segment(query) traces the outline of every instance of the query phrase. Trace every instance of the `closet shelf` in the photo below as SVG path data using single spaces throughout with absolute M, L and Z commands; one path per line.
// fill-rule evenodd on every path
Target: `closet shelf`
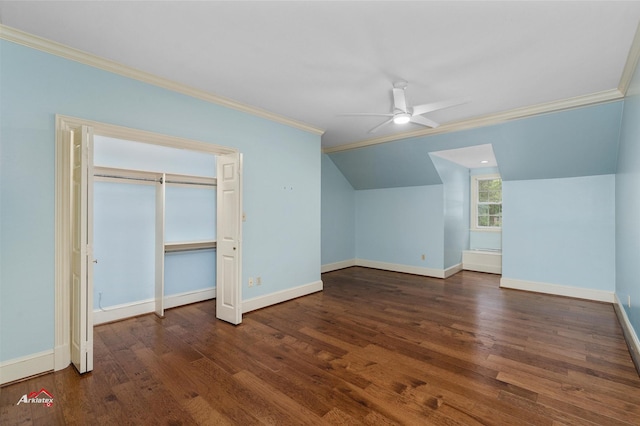
M 215 249 L 217 245 L 216 240 L 209 240 L 205 241 L 197 241 L 175 242 L 165 242 L 164 247 L 165 254 L 166 253 L 184 251 L 188 251 L 210 249 Z

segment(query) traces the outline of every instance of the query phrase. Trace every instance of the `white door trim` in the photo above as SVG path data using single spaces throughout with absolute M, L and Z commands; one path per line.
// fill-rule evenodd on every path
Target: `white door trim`
M 70 313 L 71 235 L 72 223 L 71 216 L 71 189 L 71 150 L 67 136 L 68 132 L 79 128 L 84 125 L 93 128 L 93 134 L 119 139 L 129 140 L 174 148 L 185 149 L 219 155 L 238 153 L 237 149 L 215 144 L 166 135 L 62 115 L 56 115 L 55 156 L 55 248 L 54 329 L 54 370 L 62 370 L 71 364 L 70 349 Z M 238 286 L 241 286 L 241 277 L 238 277 Z

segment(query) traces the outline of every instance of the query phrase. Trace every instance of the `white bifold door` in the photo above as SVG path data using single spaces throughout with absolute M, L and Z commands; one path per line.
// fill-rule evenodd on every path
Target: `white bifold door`
M 217 174 L 217 267 L 216 278 L 216 306 L 217 318 L 237 325 L 242 322 L 241 283 L 241 267 L 240 263 L 241 239 L 241 214 L 242 210 L 241 191 L 242 161 L 241 154 L 234 153 L 218 156 L 216 164 Z
M 70 308 L 71 316 L 71 360 L 78 372 L 83 373 L 93 370 L 93 329 L 92 312 L 93 308 L 90 304 L 93 290 L 92 286 L 93 258 L 92 240 L 93 212 L 93 173 L 92 146 L 93 140 L 90 127 L 82 126 L 75 130 L 71 131 L 72 153 L 72 231 L 71 292 Z

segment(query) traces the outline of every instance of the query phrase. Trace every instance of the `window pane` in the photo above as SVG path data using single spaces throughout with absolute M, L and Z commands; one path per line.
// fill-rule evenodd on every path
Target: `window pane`
M 481 179 L 483 180 L 478 180 L 478 185 L 479 190 L 483 191 L 496 190 L 500 191 L 501 189 L 501 179 Z
M 476 223 L 472 226 L 476 227 L 493 228 L 500 228 L 502 224 L 502 180 L 499 178 L 479 179 L 476 180 L 477 184 L 475 196 L 473 202 L 476 208 Z

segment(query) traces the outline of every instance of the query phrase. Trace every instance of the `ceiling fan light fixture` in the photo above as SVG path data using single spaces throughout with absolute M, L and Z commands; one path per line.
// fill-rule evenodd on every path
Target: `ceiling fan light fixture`
M 411 119 L 411 115 L 407 113 L 397 113 L 399 114 L 395 114 L 393 118 L 393 122 L 396 124 L 404 124 L 408 123 Z

